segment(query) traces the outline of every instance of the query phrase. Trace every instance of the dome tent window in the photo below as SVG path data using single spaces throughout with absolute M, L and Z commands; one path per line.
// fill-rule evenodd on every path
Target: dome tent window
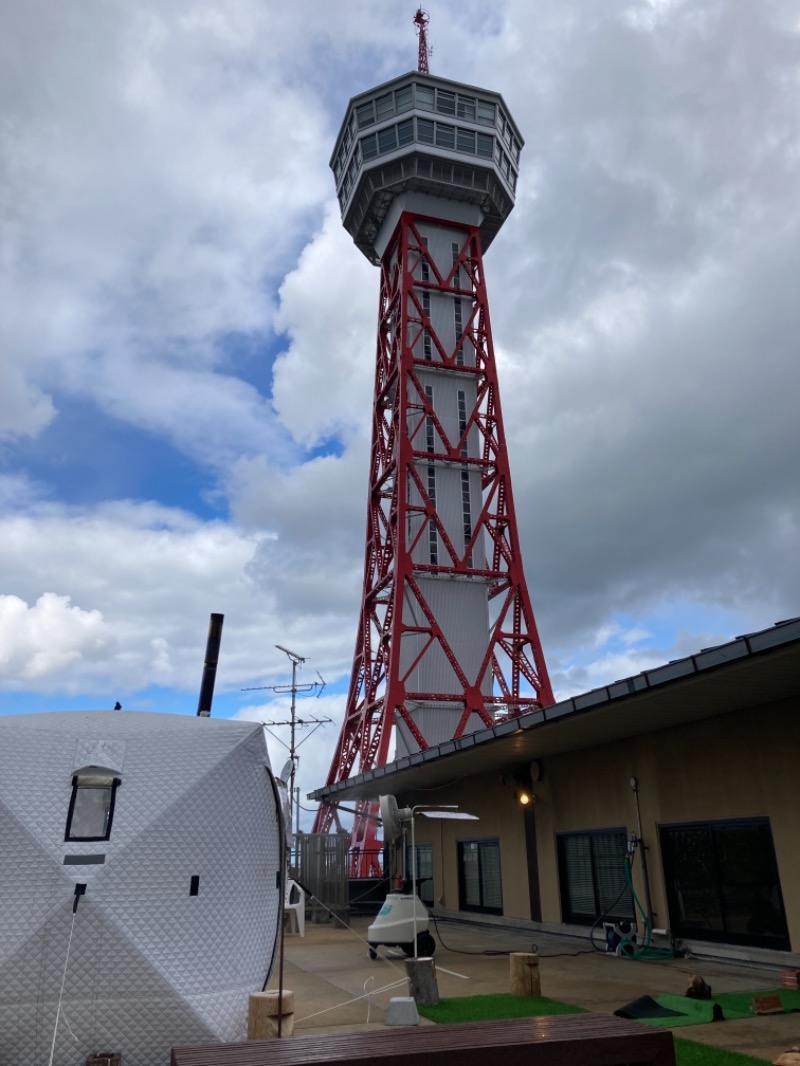
M 106 775 L 82 773 L 74 776 L 72 780 L 72 791 L 67 818 L 65 841 L 101 841 L 110 839 L 111 828 L 114 810 L 116 789 L 120 783 L 119 778 Z

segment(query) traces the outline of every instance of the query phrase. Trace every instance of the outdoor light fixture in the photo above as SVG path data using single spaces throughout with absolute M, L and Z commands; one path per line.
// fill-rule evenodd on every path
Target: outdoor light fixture
M 500 781 L 504 785 L 513 784 L 515 788 L 514 796 L 517 803 L 524 807 L 528 806 L 536 802 L 538 797 L 533 790 L 533 781 L 529 763 L 501 773 Z

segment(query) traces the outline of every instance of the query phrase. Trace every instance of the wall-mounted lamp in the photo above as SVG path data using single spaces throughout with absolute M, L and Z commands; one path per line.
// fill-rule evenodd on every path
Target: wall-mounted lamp
M 532 776 L 529 763 L 501 773 L 500 781 L 504 785 L 513 785 L 515 790 L 515 800 L 522 806 L 528 806 L 538 801 L 538 796 L 534 793 Z

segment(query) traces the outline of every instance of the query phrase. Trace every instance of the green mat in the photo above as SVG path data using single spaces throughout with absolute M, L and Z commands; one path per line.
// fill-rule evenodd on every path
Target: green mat
M 478 1020 L 486 1020 L 559 1014 L 584 1013 L 583 1008 L 542 997 L 521 997 L 508 994 L 494 994 L 443 999 L 436 1005 L 419 1005 L 418 1010 L 422 1016 L 439 1024 L 444 1024 Z
M 658 1004 L 669 1009 L 681 1012 L 682 1017 L 653 1018 L 639 1018 L 638 1020 L 650 1025 L 670 1028 L 689 1025 L 711 1023 L 714 1019 L 714 1006 L 718 1004 L 724 1020 L 752 1018 L 757 1016 L 749 1010 L 754 996 L 779 996 L 784 1010 L 788 1012 L 800 1010 L 800 991 L 779 989 L 717 994 L 709 1000 L 695 1000 L 685 996 L 664 994 L 654 998 Z
M 441 1000 L 437 1006 L 419 1006 L 419 1014 L 437 1023 L 473 1021 L 513 1017 L 582 1012 L 581 1008 L 543 997 L 532 998 L 511 996 L 507 994 L 495 994 Z M 765 1061 L 748 1055 L 675 1037 L 676 1066 L 765 1066 Z M 733 994 L 746 999 L 748 1005 L 753 993 Z M 683 1001 L 686 997 L 676 997 Z

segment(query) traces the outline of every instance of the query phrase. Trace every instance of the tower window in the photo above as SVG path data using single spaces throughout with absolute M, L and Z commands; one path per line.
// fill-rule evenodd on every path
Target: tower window
M 462 456 L 468 457 L 468 444 L 465 435 L 467 427 L 467 417 L 466 394 L 464 390 L 458 390 L 457 394 L 458 416 L 459 437 L 464 438 L 461 445 L 460 450 Z
M 74 776 L 72 782 L 72 794 L 69 807 L 65 836 L 65 841 L 100 841 L 109 839 L 113 817 L 116 790 L 121 781 L 117 778 L 105 775 L 88 773 Z
M 398 113 L 412 109 L 413 104 L 412 93 L 412 88 L 410 85 L 395 92 L 395 106 Z
M 474 155 L 476 152 L 476 135 L 474 131 L 458 127 L 457 130 L 457 147 L 459 151 Z
M 378 140 L 379 152 L 382 154 L 396 149 L 397 145 L 397 126 L 388 126 L 378 132 Z
M 378 153 L 377 139 L 375 134 L 371 134 L 361 138 L 361 146 L 362 156 L 365 161 L 376 157 Z
M 476 101 L 474 97 L 466 96 L 459 94 L 457 100 L 457 113 L 458 117 L 468 119 L 474 121 L 476 114 Z
M 426 360 L 432 360 L 432 343 L 430 329 L 426 327 L 423 330 L 423 355 Z M 422 293 L 422 305 L 425 318 L 429 321 L 430 317 L 430 292 L 426 291 Z
M 392 93 L 388 93 L 377 97 L 375 101 L 376 115 L 378 121 L 394 114 L 395 109 L 394 102 L 394 98 Z
M 431 415 L 427 415 L 425 423 L 426 441 L 426 450 L 432 454 L 435 450 L 435 429 L 433 419 Z M 433 405 L 433 386 L 425 386 L 426 399 L 431 408 Z
M 461 475 L 462 503 L 463 532 L 465 549 L 469 546 L 472 535 L 470 484 L 469 474 L 468 470 L 462 470 Z
M 477 119 L 479 123 L 490 125 L 494 125 L 496 120 L 496 110 L 495 105 L 483 100 L 479 100 L 477 107 Z
M 436 122 L 436 146 L 446 149 L 454 149 L 455 145 L 455 127 Z
M 428 530 L 429 552 L 429 558 L 430 564 L 434 565 L 438 564 L 438 537 L 435 519 L 430 519 Z M 427 467 L 427 483 L 428 495 L 433 506 L 436 507 L 436 491 L 435 468 L 432 464 Z
M 448 91 L 439 89 L 437 93 L 436 102 L 436 110 L 442 113 L 450 115 L 454 115 L 456 110 L 456 102 L 455 93 Z
M 456 241 L 451 243 L 452 263 L 454 267 L 458 261 L 460 248 L 460 246 Z M 460 268 L 456 268 L 453 274 L 453 288 L 460 288 L 461 283 Z
M 413 142 L 414 136 L 413 119 L 408 119 L 398 124 L 397 128 L 398 134 L 398 142 L 400 146 L 403 146 L 412 142 Z
M 417 118 L 417 139 L 420 143 L 429 144 L 434 144 L 434 121 Z
M 357 119 L 359 127 L 362 128 L 373 123 L 375 119 L 373 100 L 359 106 L 356 110 Z
M 434 88 L 423 86 L 418 84 L 415 86 L 416 98 L 416 105 L 418 109 L 434 111 Z
M 493 154 L 494 139 L 492 136 L 484 134 L 477 134 L 477 154 L 479 156 L 491 159 Z

